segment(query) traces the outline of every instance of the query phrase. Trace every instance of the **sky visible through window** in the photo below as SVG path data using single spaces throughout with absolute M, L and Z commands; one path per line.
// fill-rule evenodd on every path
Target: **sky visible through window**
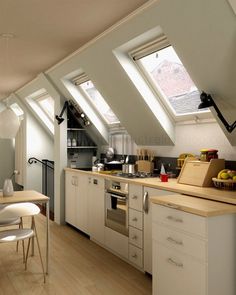
M 80 86 L 87 94 L 91 100 L 91 101 L 96 108 L 97 110 L 102 116 L 108 124 L 112 124 L 119 123 L 119 121 L 118 119 L 99 92 L 95 87 L 92 82 L 90 80 L 80 84 Z
M 156 52 L 144 57 L 140 59 L 140 61 L 144 68 L 148 76 L 154 84 L 158 91 L 165 100 L 168 105 L 176 116 L 181 115 L 191 114 L 199 112 L 206 111 L 206 109 L 202 110 L 197 109 L 200 102 L 200 94 L 199 92 L 172 46 L 169 46 Z
M 48 96 L 42 99 L 39 99 L 38 102 L 41 107 L 53 122 L 54 120 L 54 99 L 52 97 Z

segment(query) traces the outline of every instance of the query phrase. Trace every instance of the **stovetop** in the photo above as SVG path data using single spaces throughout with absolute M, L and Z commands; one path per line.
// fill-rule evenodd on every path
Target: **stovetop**
M 115 174 L 112 175 L 114 176 L 126 178 L 132 179 L 137 178 L 144 178 L 157 177 L 158 175 L 151 173 L 144 172 L 128 173 L 119 172 Z

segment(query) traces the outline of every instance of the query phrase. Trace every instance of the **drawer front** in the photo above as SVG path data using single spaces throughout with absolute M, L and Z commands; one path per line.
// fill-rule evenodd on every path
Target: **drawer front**
M 143 213 L 139 211 L 131 209 L 129 209 L 129 225 L 138 229 L 142 230 L 143 228 Z
M 129 243 L 142 249 L 143 247 L 143 231 L 140 230 L 132 227 L 130 225 L 129 230 Z
M 207 242 L 199 238 L 191 236 L 182 232 L 175 230 L 173 230 L 165 226 L 155 223 L 153 223 L 152 231 L 153 237 L 153 239 L 168 247 L 172 248 L 192 256 L 202 261 L 202 262 L 206 262 L 207 260 L 206 250 L 207 248 Z
M 139 249 L 139 248 L 129 244 L 129 260 L 134 264 L 141 268 L 143 268 L 143 253 L 142 249 Z
M 171 295 L 175 294 L 188 295 L 206 295 L 206 280 L 207 264 L 201 263 L 197 261 L 186 255 L 182 254 L 178 251 L 167 248 L 156 242 L 154 242 L 153 246 L 153 294 L 164 295 Z
M 207 235 L 207 223 L 206 218 L 185 212 L 175 209 L 155 204 L 154 206 L 153 204 L 152 218 L 153 222 L 159 222 L 169 226 L 174 227 L 181 230 L 204 237 L 208 236 Z
M 129 207 L 139 211 L 142 211 L 143 201 L 142 203 L 143 197 L 142 190 L 142 186 L 130 184 L 129 187 Z

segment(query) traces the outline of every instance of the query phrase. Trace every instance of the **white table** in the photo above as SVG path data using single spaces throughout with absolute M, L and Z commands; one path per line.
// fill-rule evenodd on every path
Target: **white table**
M 1 191 L 0 192 L 0 204 L 23 203 L 22 202 L 43 203 L 47 204 L 46 205 L 46 255 L 46 272 L 48 275 L 49 271 L 49 249 L 50 251 L 49 242 L 49 197 L 46 196 L 36 191 L 32 191 L 29 190 L 25 191 L 15 191 L 13 195 L 14 196 L 4 197 Z

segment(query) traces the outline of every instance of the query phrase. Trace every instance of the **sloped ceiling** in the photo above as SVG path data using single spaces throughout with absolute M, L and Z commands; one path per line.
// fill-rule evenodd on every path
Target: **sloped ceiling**
M 91 78 L 98 89 L 103 95 L 124 126 L 137 143 L 164 145 L 172 144 L 174 139 L 172 126 L 169 134 L 158 122 L 144 102 L 142 97 L 119 64 L 114 54 L 114 50 L 135 39 L 142 35 L 145 36 L 160 27 L 174 47 L 198 88 L 212 94 L 216 99 L 228 121 L 231 122 L 235 120 L 236 102 L 235 98 L 236 88 L 235 78 L 236 74 L 236 17 L 227 0 L 180 0 L 176 1 L 170 0 L 149 1 L 150 5 L 123 22 L 108 33 L 103 35 L 81 51 L 77 52 L 51 69 L 47 73 L 51 80 L 65 97 L 69 95 L 61 81 L 63 77 L 76 70 L 81 69 Z M 236 130 L 231 134 L 224 132 L 232 145 L 236 145 Z
M 33 1 L 23 0 L 17 1 L 13 0 L 0 0 L 0 99 L 4 98 L 33 79 L 41 72 L 46 70 L 115 23 L 146 2 L 148 0 L 123 0 L 121 1 L 113 0 L 31 0 Z M 5 34 L 13 34 L 13 38 L 6 37 Z

